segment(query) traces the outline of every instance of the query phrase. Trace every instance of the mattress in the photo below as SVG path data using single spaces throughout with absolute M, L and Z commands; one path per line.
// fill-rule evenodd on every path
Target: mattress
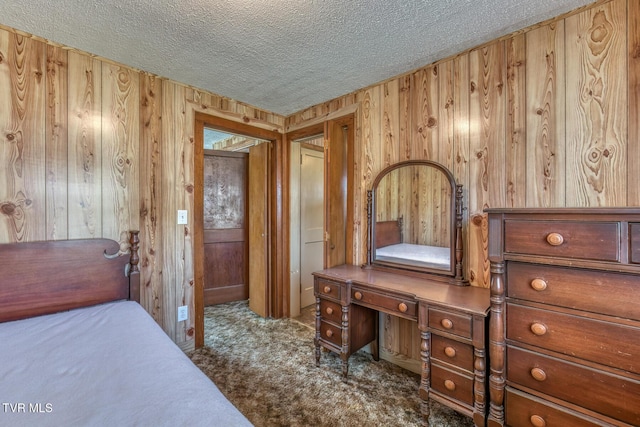
M 173 342 L 139 304 L 129 301 L 120 301 L 96 306 L 0 324 L 0 425 L 29 426 L 251 426 L 250 422 L 229 402 L 214 384 Z
M 450 261 L 450 248 L 446 247 L 440 247 L 420 245 L 414 244 L 403 243 L 387 246 L 375 249 L 375 259 L 379 261 L 400 262 L 413 265 L 444 269 L 448 270 L 451 266 Z

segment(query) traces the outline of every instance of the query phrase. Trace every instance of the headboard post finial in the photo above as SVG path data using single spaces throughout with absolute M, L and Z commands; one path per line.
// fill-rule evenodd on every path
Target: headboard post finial
M 131 230 L 129 239 L 130 249 L 130 256 L 128 273 L 130 284 L 129 299 L 135 301 L 140 302 L 140 273 L 138 265 L 139 263 L 139 231 L 135 230 Z

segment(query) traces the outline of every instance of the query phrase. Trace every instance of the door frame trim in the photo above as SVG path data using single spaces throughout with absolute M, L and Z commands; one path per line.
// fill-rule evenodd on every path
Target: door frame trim
M 284 296 L 289 297 L 288 290 L 284 293 L 282 275 L 288 271 L 288 252 L 283 252 L 284 242 L 287 233 L 283 226 L 289 218 L 283 218 L 283 178 L 285 171 L 283 164 L 283 137 L 280 133 L 196 111 L 194 129 L 194 248 L 194 328 L 195 348 L 204 346 L 204 245 L 203 231 L 204 223 L 204 142 L 203 133 L 206 126 L 222 131 L 270 141 L 274 150 L 269 167 L 269 172 L 271 176 L 270 197 L 271 202 L 269 207 L 270 215 L 269 231 L 272 237 L 271 242 L 270 276 L 268 294 L 272 296 L 269 306 L 270 316 L 277 317 L 283 317 L 283 306 L 288 306 L 289 302 L 284 300 Z

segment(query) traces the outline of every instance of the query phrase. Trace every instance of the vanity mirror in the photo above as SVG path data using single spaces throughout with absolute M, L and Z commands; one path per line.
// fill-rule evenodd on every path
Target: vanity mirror
M 462 272 L 462 186 L 457 184 L 451 172 L 441 164 L 427 160 L 408 160 L 391 165 L 379 173 L 367 195 L 368 238 L 367 243 L 367 267 L 389 270 L 411 274 L 431 274 L 459 285 L 466 285 Z

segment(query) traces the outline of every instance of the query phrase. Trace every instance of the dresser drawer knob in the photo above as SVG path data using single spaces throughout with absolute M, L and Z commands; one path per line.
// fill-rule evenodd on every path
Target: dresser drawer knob
M 545 372 L 540 368 L 532 368 L 530 372 L 532 377 L 536 380 L 541 382 L 546 380 L 547 376 Z
M 456 356 L 456 351 L 453 347 L 447 346 L 444 350 L 445 355 L 450 358 L 452 358 Z
M 547 332 L 547 328 L 544 324 L 538 323 L 533 323 L 530 327 L 532 333 L 538 336 L 542 336 L 546 334 Z
M 553 246 L 557 246 L 561 245 L 564 241 L 564 239 L 562 235 L 558 233 L 552 232 L 554 233 L 549 233 L 546 238 L 547 242 L 551 245 Z
M 407 312 L 408 308 L 408 306 L 404 303 L 400 303 L 398 306 L 398 310 L 403 313 Z
M 537 415 L 532 415 L 530 418 L 531 425 L 535 427 L 546 427 L 546 422 L 541 416 Z
M 452 329 L 453 327 L 453 323 L 450 319 L 444 318 L 446 319 L 442 319 L 440 323 L 441 323 L 442 327 L 446 329 Z
M 325 310 L 328 315 L 332 315 L 333 313 L 333 309 L 331 307 L 327 307 L 326 310 Z
M 357 291 L 354 294 L 354 298 L 357 300 L 361 300 L 363 298 L 363 294 L 361 292 Z
M 547 284 L 545 280 L 538 278 L 532 280 L 531 284 L 530 284 L 533 289 L 537 291 L 542 291 L 546 290 L 547 286 Z
M 327 330 L 326 333 L 327 337 L 331 338 L 334 334 L 332 330 Z
M 329 286 L 325 286 L 323 289 L 324 293 L 331 293 L 331 287 Z
M 456 387 L 455 383 L 451 380 L 445 380 L 444 383 L 445 388 L 450 391 L 454 391 L 456 388 Z

